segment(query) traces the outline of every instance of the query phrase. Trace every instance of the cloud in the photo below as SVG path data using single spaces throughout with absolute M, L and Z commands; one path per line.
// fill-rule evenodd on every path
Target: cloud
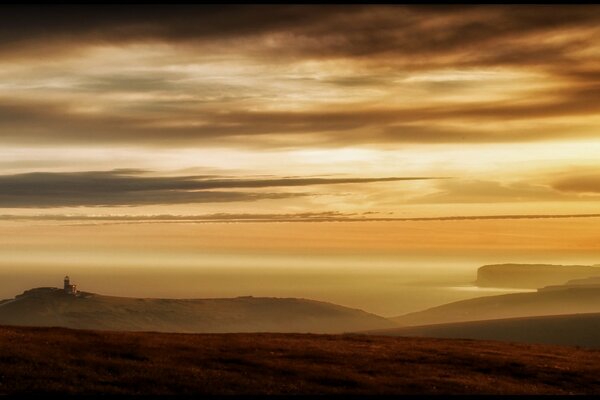
M 572 200 L 577 200 L 577 197 L 559 192 L 551 187 L 541 184 L 535 184 L 528 182 L 519 182 L 505 183 L 494 181 L 461 179 L 463 180 L 441 181 L 436 186 L 437 192 L 413 198 L 410 202 L 419 204 L 438 203 L 491 203 L 514 202 L 543 201 L 553 200 L 557 201 Z
M 600 7 L 595 5 L 577 6 L 452 6 L 448 7 L 383 5 L 377 6 L 351 5 L 344 6 L 280 5 L 259 6 L 151 5 L 140 7 L 111 5 L 79 6 L 70 5 L 38 6 L 13 6 L 3 6 L 4 23 L 0 30 L 0 50 L 10 53 L 33 52 L 40 42 L 48 43 L 56 51 L 66 51 L 88 44 L 117 44 L 154 41 L 171 43 L 204 45 L 229 41 L 282 57 L 287 55 L 296 57 L 407 58 L 420 61 L 420 56 L 443 56 L 456 53 L 463 54 L 467 60 L 490 60 L 490 54 L 501 54 L 493 58 L 495 63 L 531 63 L 544 57 L 560 58 L 563 54 L 555 45 L 538 45 L 533 53 L 527 48 L 516 56 L 511 44 L 523 38 L 575 27 L 594 26 L 600 17 Z
M 134 92 L 138 93 L 143 92 L 163 92 L 182 91 L 185 81 L 186 75 L 174 73 L 146 73 L 142 75 L 130 73 L 126 74 L 112 74 L 92 76 L 85 76 L 81 77 L 74 83 L 73 87 L 75 91 L 93 92 Z
M 398 143 L 495 143 L 596 137 L 596 126 L 570 126 L 551 122 L 564 117 L 581 121 L 600 112 L 600 81 L 595 60 L 595 45 L 600 39 L 600 6 L 489 5 L 459 6 L 344 5 L 286 5 L 252 6 L 160 5 L 24 6 L 10 5 L 3 7 L 3 23 L 0 27 L 0 54 L 4 68 L 0 76 L 0 118 L 1 144 L 132 144 L 161 147 L 196 144 L 247 147 L 302 147 Z M 448 74 L 448 70 L 470 74 L 485 71 L 492 77 L 471 81 L 449 78 L 412 81 L 408 78 Z M 533 72 L 535 86 L 521 76 L 518 82 L 493 77 L 509 73 L 516 75 Z M 135 43 L 153 48 L 147 59 L 126 47 Z M 529 122 L 526 129 L 503 128 L 506 122 Z M 527 90 L 517 90 L 522 81 Z M 105 50 L 119 48 L 118 54 Z
M 572 176 L 568 176 L 557 180 L 552 183 L 552 187 L 557 190 L 564 192 L 578 193 L 583 194 L 600 194 L 600 173 L 591 173 L 588 174 Z
M 587 85 L 589 87 L 543 92 L 520 104 L 507 101 L 426 106 L 411 106 L 363 110 L 350 107 L 345 110 L 269 111 L 232 109 L 227 111 L 206 109 L 192 106 L 186 101 L 181 104 L 175 101 L 168 105 L 150 104 L 150 109 L 133 111 L 82 112 L 72 103 L 14 101 L 0 98 L 0 125 L 3 143 L 115 143 L 165 147 L 197 143 L 210 144 L 224 144 L 247 147 L 303 147 L 313 145 L 324 145 L 388 143 L 482 143 L 521 142 L 559 138 L 596 137 L 596 130 L 586 126 L 584 120 L 580 124 L 538 123 L 547 118 L 593 115 L 600 110 L 600 85 Z M 523 122 L 529 125 L 518 129 L 484 128 L 480 123 L 488 123 L 501 120 L 506 124 Z
M 131 206 L 161 204 L 206 203 L 244 201 L 255 201 L 265 199 L 279 199 L 309 195 L 305 193 L 230 191 L 226 189 L 265 189 L 340 184 L 357 184 L 414 180 L 441 179 L 433 177 L 391 177 L 369 178 L 314 178 L 230 179 L 215 178 L 208 176 L 152 176 L 149 171 L 137 170 L 115 170 L 111 171 L 91 171 L 71 173 L 32 173 L 0 176 L 0 207 L 13 208 L 99 206 Z
M 599 218 L 600 214 L 530 214 L 496 215 L 456 216 L 438 217 L 415 217 L 411 218 L 383 217 L 372 216 L 378 212 L 358 213 L 343 213 L 334 211 L 326 212 L 313 212 L 278 214 L 258 213 L 233 214 L 229 213 L 219 213 L 200 215 L 171 215 L 167 214 L 153 215 L 75 215 L 55 214 L 33 215 L 12 215 L 8 214 L 0 215 L 0 220 L 11 221 L 42 221 L 77 222 L 90 222 L 102 224 L 125 223 L 176 223 L 180 222 L 187 223 L 191 222 L 198 223 L 238 223 L 249 222 L 253 223 L 268 222 L 372 222 L 445 221 L 478 220 L 532 219 L 592 218 Z

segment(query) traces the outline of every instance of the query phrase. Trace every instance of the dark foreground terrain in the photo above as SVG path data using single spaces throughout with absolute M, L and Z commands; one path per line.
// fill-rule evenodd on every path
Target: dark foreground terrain
M 245 333 L 235 334 L 187 334 L 81 331 L 61 328 L 0 327 L 0 393 L 75 393 L 174 394 L 197 393 L 224 394 L 422 394 L 426 393 L 545 394 L 579 393 L 600 394 L 600 351 L 560 346 L 515 344 L 471 340 L 342 335 Z
M 407 336 L 496 340 L 525 343 L 552 344 L 587 347 L 600 349 L 600 313 L 528 317 L 465 322 L 396 328 L 367 332 L 376 335 Z

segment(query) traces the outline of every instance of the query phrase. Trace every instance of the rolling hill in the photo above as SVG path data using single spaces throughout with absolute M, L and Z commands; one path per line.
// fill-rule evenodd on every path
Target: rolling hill
M 530 317 L 466 322 L 407 327 L 373 331 L 368 333 L 378 335 L 431 337 L 440 338 L 455 338 L 489 340 L 497 340 L 526 343 L 551 344 L 580 346 L 600 349 L 600 313 Z
M 30 326 L 51 326 L 86 329 L 170 332 L 292 332 L 337 333 L 369 329 L 393 328 L 394 323 L 382 317 L 359 310 L 324 302 L 293 298 L 265 298 L 245 297 L 218 299 L 162 299 L 117 297 L 81 292 L 76 297 L 56 288 L 38 288 L 27 291 L 11 300 L 0 303 L 0 324 Z
M 537 289 L 539 291 L 548 291 L 563 290 L 571 288 L 581 288 L 583 287 L 600 289 L 600 277 L 589 277 L 591 278 L 577 279 L 571 280 L 562 285 L 552 285 Z
M 541 291 L 529 293 L 520 293 L 492 296 L 488 296 L 459 301 L 408 314 L 390 319 L 402 326 L 414 326 L 460 322 L 536 316 L 600 312 L 600 288 L 581 286 L 566 287 L 562 290 Z
M 208 334 L 88 331 L 60 328 L 0 327 L 0 394 L 57 394 L 63 396 L 67 394 L 222 395 L 275 395 L 322 394 L 355 395 L 398 394 L 600 394 L 600 351 L 563 346 L 512 344 L 500 342 L 451 339 L 411 338 L 359 335 L 274 334 L 268 333 Z

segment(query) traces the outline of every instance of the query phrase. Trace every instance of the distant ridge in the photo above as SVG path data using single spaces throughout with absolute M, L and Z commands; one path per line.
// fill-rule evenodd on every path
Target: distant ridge
M 553 285 L 544 287 L 538 289 L 538 292 L 564 290 L 575 288 L 591 288 L 600 289 L 600 276 L 590 277 L 591 278 L 577 279 L 571 280 L 563 285 Z
M 215 299 L 161 299 L 116 297 L 84 292 L 73 295 L 57 288 L 36 288 L 10 299 L 0 302 L 0 324 L 28 326 L 50 326 L 85 329 L 132 331 L 183 332 L 196 333 L 265 332 L 341 333 L 352 331 L 394 327 L 394 323 L 385 318 L 360 310 L 308 299 L 246 297 Z
M 391 319 L 402 326 L 414 326 L 460 322 L 549 315 L 584 313 L 595 313 L 600 312 L 600 288 L 581 285 L 566 288 L 562 290 L 541 291 L 528 293 L 517 293 L 502 295 L 480 297 L 471 299 L 458 301 L 392 318 Z

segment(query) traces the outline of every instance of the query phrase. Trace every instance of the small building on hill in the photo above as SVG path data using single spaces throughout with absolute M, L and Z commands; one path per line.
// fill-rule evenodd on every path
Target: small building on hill
M 64 281 L 64 292 L 71 295 L 76 295 L 77 293 L 77 286 L 75 285 L 70 284 L 70 280 L 69 276 L 65 276 Z

